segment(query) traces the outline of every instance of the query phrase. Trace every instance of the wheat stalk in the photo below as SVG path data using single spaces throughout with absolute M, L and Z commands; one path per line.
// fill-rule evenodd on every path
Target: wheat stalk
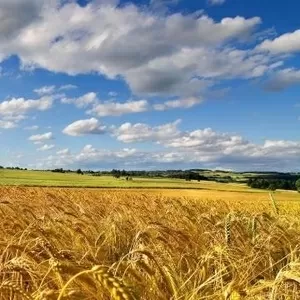
M 279 213 L 279 209 L 276 202 L 274 197 L 273 197 L 272 193 L 269 193 L 269 197 L 272 203 L 273 208 L 275 213 L 278 215 Z
M 254 216 L 251 221 L 251 228 L 252 238 L 252 242 L 254 243 L 256 238 L 257 224 L 256 217 Z

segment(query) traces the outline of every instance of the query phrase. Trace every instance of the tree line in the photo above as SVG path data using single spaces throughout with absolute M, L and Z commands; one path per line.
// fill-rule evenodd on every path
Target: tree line
M 300 193 L 300 177 L 299 179 L 293 178 L 295 179 L 281 179 L 261 178 L 249 178 L 247 183 L 249 187 L 254 188 L 262 189 L 275 190 L 279 189 L 288 190 L 298 190 Z

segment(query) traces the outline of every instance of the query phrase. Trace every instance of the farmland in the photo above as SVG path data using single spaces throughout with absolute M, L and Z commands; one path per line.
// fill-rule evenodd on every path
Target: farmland
M 99 176 L 79 175 L 75 173 L 56 173 L 40 171 L 9 170 L 3 169 L 0 172 L 0 185 L 10 185 L 33 186 L 45 186 L 68 187 L 86 187 L 109 188 L 175 188 L 194 189 L 233 190 L 259 192 L 259 190 L 253 190 L 242 184 L 224 184 L 207 181 L 203 181 L 199 182 L 195 181 L 186 181 L 182 179 L 164 178 L 135 178 L 131 181 L 127 181 L 123 178 L 116 179 L 111 176 Z
M 258 189 L 252 189 L 241 183 L 231 183 L 225 184 L 213 181 L 200 180 L 200 182 L 194 180 L 192 181 L 187 181 L 183 179 L 165 178 L 154 178 L 136 177 L 129 181 L 124 178 L 115 178 L 111 176 L 101 176 L 79 175 L 75 173 L 55 173 L 43 171 L 36 171 L 14 170 L 0 169 L 0 185 L 29 186 L 54 187 L 75 187 L 98 188 L 144 188 L 167 189 L 199 189 L 218 191 L 234 191 L 256 193 L 264 192 Z M 241 175 L 239 175 L 239 180 L 241 180 Z M 204 173 L 207 175 L 208 172 Z
M 244 185 L 166 180 L 151 180 L 141 179 L 128 182 L 119 179 L 62 174 L 24 172 L 24 177 L 14 178 L 14 171 L 5 171 L 0 189 L 1 237 L 1 299 L 175 299 L 299 299 L 300 253 L 300 198 L 298 193 L 279 191 L 274 193 L 271 199 L 268 191 L 250 189 Z M 78 178 L 84 180 L 92 180 L 91 186 L 98 185 L 103 188 L 24 187 L 19 184 L 44 185 L 60 182 L 64 186 Z M 115 185 L 114 189 L 109 188 L 108 182 Z M 89 185 L 83 181 L 78 185 Z

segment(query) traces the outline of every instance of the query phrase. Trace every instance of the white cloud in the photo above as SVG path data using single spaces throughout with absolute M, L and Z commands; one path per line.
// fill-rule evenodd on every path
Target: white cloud
M 79 167 L 86 166 L 84 167 L 89 168 L 96 164 L 102 164 L 101 168 L 109 165 L 118 166 L 127 164 L 123 162 L 130 161 L 139 157 L 142 159 L 143 154 L 138 152 L 135 148 L 126 148 L 114 151 L 110 150 L 102 149 L 97 149 L 90 145 L 86 145 L 80 152 L 68 155 L 62 155 L 50 156 L 45 159 L 41 159 L 37 165 L 41 168 L 45 168 L 62 167 L 62 166 L 69 167 L 74 166 Z
M 216 132 L 209 128 L 190 131 L 181 131 L 177 128 L 179 121 L 154 127 L 144 124 L 134 124 L 126 123 L 114 130 L 114 134 L 118 140 L 128 143 L 132 143 L 146 141 L 161 144 L 166 150 L 161 150 L 154 153 L 144 153 L 148 155 L 151 163 L 159 162 L 164 163 L 180 163 L 184 164 L 193 163 L 217 164 L 218 165 L 222 164 L 227 167 L 232 167 L 235 165 L 249 166 L 250 169 L 258 164 L 263 168 L 272 168 L 276 169 L 279 165 L 292 166 L 290 162 L 299 162 L 300 148 L 300 142 L 296 141 L 291 141 L 277 140 L 273 141 L 267 140 L 262 144 L 255 144 L 236 134 Z
M 60 150 L 55 153 L 58 155 L 63 155 L 61 156 L 68 155 L 71 153 L 69 149 L 70 148 L 66 148 L 61 150 Z
M 127 123 L 122 124 L 119 128 L 114 128 L 113 134 L 118 140 L 126 143 L 139 142 L 150 141 L 159 143 L 164 141 L 178 136 L 179 132 L 176 125 L 180 124 L 181 120 L 174 121 L 176 122 L 161 125 L 156 127 L 151 127 L 146 124 L 139 123 L 135 124 Z
M 46 95 L 51 95 L 56 98 L 59 98 L 64 95 L 62 94 L 52 95 L 57 91 L 65 91 L 75 89 L 78 87 L 76 85 L 68 84 L 67 85 L 63 85 L 59 87 L 57 87 L 54 85 L 49 86 L 45 86 L 35 89 L 34 88 L 34 92 L 41 96 Z
M 31 130 L 29 131 L 34 130 L 38 130 L 39 128 L 39 126 L 35 125 L 31 126 L 24 127 L 24 130 Z
M 50 140 L 54 138 L 53 133 L 51 132 L 47 132 L 47 133 L 35 135 L 30 136 L 29 139 L 30 141 L 37 142 L 42 142 Z
M 180 98 L 173 100 L 165 101 L 164 103 L 160 103 L 152 105 L 149 104 L 147 100 L 130 100 L 126 102 L 117 102 L 113 100 L 105 101 L 99 100 L 96 93 L 91 92 L 77 98 L 67 98 L 65 97 L 61 98 L 61 102 L 65 104 L 73 104 L 79 108 L 86 108 L 89 106 L 93 106 L 87 112 L 87 114 L 94 115 L 99 117 L 112 116 L 120 116 L 125 114 L 146 112 L 152 109 L 162 111 L 170 109 L 183 108 L 190 108 L 204 101 L 199 97 L 192 97 Z M 118 94 L 112 91 L 109 95 L 114 96 Z M 209 83 L 205 83 L 203 85 L 209 85 Z
M 218 22 L 205 15 L 180 13 L 161 15 L 132 4 L 118 7 L 116 2 L 91 1 L 87 6 L 81 6 L 73 1 L 65 1 L 59 5 L 56 1 L 36 0 L 28 0 L 28 6 L 36 9 L 32 12 L 27 8 L 25 20 L 19 23 L 15 30 L 19 38 L 11 38 L 8 33 L 5 43 L 0 43 L 0 52 L 3 58 L 14 54 L 19 56 L 23 67 L 31 69 L 39 67 L 55 72 L 61 72 L 73 75 L 93 72 L 103 74 L 110 78 L 123 78 L 129 85 L 134 93 L 152 95 L 168 95 L 184 97 L 199 96 L 201 89 L 197 91 L 197 83 L 191 83 L 193 78 L 234 77 L 250 78 L 263 75 L 267 71 L 269 61 L 247 50 L 240 52 L 238 56 L 228 45 L 233 40 L 245 41 L 262 21 L 259 17 L 255 17 L 247 19 L 239 16 L 232 18 L 224 18 Z M 16 10 L 18 5 L 12 6 L 9 0 L 4 0 L 0 3 L 0 7 L 5 5 L 10 7 L 6 18 L 18 23 L 19 15 Z M 13 0 L 20 5 L 21 0 Z
M 225 133 L 220 133 L 213 131 L 210 127 L 205 129 L 201 129 L 189 132 L 184 132 L 178 137 L 174 139 L 170 139 L 165 142 L 165 145 L 169 147 L 186 149 L 199 150 L 207 150 L 208 152 L 212 151 L 218 151 L 222 148 L 226 149 L 226 151 L 229 151 L 230 147 L 233 146 L 235 147 L 238 146 L 244 147 L 243 146 L 248 144 L 242 137 Z
M 45 96 L 37 100 L 27 100 L 23 98 L 12 98 L 11 100 L 7 100 L 0 103 L 0 116 L 13 117 L 23 115 L 30 112 L 35 110 L 44 111 L 52 107 L 53 99 L 50 97 Z
M 0 119 L 0 128 L 3 129 L 11 129 L 16 127 L 16 123 L 11 121 L 5 121 Z
M 273 74 L 274 75 L 270 78 L 268 80 L 265 84 L 265 88 L 268 90 L 273 91 L 280 91 L 291 86 L 296 85 L 300 85 L 300 70 L 289 68 L 285 69 L 280 70 Z
M 134 113 L 138 113 L 148 111 L 150 108 L 148 103 L 147 100 L 139 100 L 135 101 L 130 101 L 122 103 L 118 102 L 109 101 L 97 104 L 92 109 L 87 112 L 88 114 L 92 114 L 100 117 L 109 116 L 118 116 L 126 114 Z
M 107 94 L 111 97 L 115 97 L 119 94 L 118 93 L 114 91 L 111 91 Z
M 181 108 L 190 108 L 202 102 L 202 100 L 198 98 L 194 97 L 188 97 L 190 98 L 186 98 L 175 100 L 173 100 L 167 101 L 161 104 L 155 104 L 154 107 L 155 110 L 162 111 L 170 109 Z
M 63 133 L 72 136 L 79 136 L 89 134 L 102 134 L 106 132 L 106 126 L 101 125 L 99 121 L 94 118 L 90 118 L 92 119 L 80 120 L 79 120 L 67 126 L 63 131 Z
M 220 5 L 224 4 L 226 0 L 208 0 L 208 2 L 212 5 Z
M 274 54 L 291 53 L 293 53 L 300 52 L 300 30 L 297 30 L 291 33 L 286 33 L 273 40 L 268 39 L 258 46 L 258 49 L 265 50 L 269 51 Z
M 0 102 L 0 120 L 5 123 L 6 121 L 6 126 L 12 127 L 10 126 L 16 127 L 18 123 L 22 120 L 26 119 L 28 114 L 34 111 L 44 111 L 49 109 L 52 107 L 53 99 L 52 97 L 45 96 L 41 98 L 36 100 L 20 98 L 14 98 Z
M 91 92 L 77 98 L 62 98 L 61 101 L 62 103 L 67 104 L 74 104 L 79 108 L 84 108 L 92 104 L 94 104 L 98 102 L 97 94 L 93 92 Z
M 47 151 L 52 149 L 56 146 L 52 144 L 49 144 L 51 145 L 46 144 L 36 150 L 41 151 Z
M 245 79 L 261 77 L 274 67 L 274 62 L 271 56 L 259 54 L 251 51 L 228 48 L 223 49 L 199 48 L 185 48 L 167 57 L 154 59 L 148 65 L 127 72 L 128 83 L 133 91 L 140 94 L 159 96 L 158 95 L 188 97 L 199 97 L 210 87 L 214 84 L 216 80 L 225 79 L 243 78 Z
M 169 11 L 169 7 L 176 6 L 179 2 L 181 0 L 150 0 L 150 9 L 156 12 L 165 13 L 166 13 Z
M 182 145 L 176 141 L 177 138 L 172 137 L 165 145 L 165 149 L 142 151 L 135 148 L 126 148 L 118 150 L 97 149 L 91 145 L 86 145 L 81 151 L 67 155 L 63 155 L 51 156 L 40 161 L 40 166 L 45 168 L 57 166 L 89 168 L 93 169 L 118 167 L 127 169 L 146 168 L 150 166 L 159 166 L 159 168 L 172 168 L 180 166 L 191 167 L 204 167 L 213 169 L 221 166 L 225 169 L 242 170 L 292 170 L 294 165 L 300 163 L 300 142 L 279 140 L 275 141 L 266 140 L 263 144 L 254 144 L 239 136 L 226 133 L 220 133 L 216 132 L 211 129 L 204 129 L 193 132 L 180 133 L 186 138 Z M 158 137 L 158 140 L 165 141 L 164 138 Z M 153 137 L 147 137 L 148 140 L 153 140 Z
M 64 85 L 60 87 L 59 88 L 60 91 L 67 90 L 77 89 L 78 87 L 76 85 L 68 84 L 66 85 Z
M 34 90 L 34 92 L 41 96 L 43 95 L 47 95 L 52 94 L 55 92 L 56 87 L 53 85 L 51 86 L 44 86 L 40 88 Z
M 67 98 L 65 97 L 61 99 L 61 102 L 65 104 L 73 104 L 79 108 L 85 108 L 89 106 L 93 107 L 87 111 L 88 114 L 93 115 L 100 117 L 109 116 L 118 116 L 126 114 L 144 112 L 150 109 L 150 107 L 147 100 L 135 100 L 137 101 L 130 100 L 126 102 L 117 102 L 112 100 L 108 101 L 102 101 L 98 98 L 96 93 L 91 92 L 77 98 Z M 113 93 L 115 95 L 117 94 Z

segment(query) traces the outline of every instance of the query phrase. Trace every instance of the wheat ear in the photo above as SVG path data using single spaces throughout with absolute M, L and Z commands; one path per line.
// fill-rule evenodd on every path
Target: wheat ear
M 93 275 L 94 279 L 103 285 L 110 293 L 114 300 L 134 300 L 135 298 L 130 292 L 128 288 L 124 284 L 123 282 L 112 275 L 107 269 L 100 266 L 94 266 L 92 269 L 83 271 L 78 273 L 71 278 L 69 280 L 63 287 L 61 291 L 57 300 L 61 300 L 66 291 L 67 287 L 77 278 L 85 275 Z
M 0 290 L 7 290 L 11 292 L 11 293 L 15 295 L 16 294 L 21 295 L 23 299 L 30 300 L 34 300 L 32 296 L 24 291 L 18 286 L 11 282 L 3 282 L 0 287 Z
M 225 240 L 227 245 L 229 245 L 231 242 L 231 215 L 230 213 L 226 216 L 225 223 Z

